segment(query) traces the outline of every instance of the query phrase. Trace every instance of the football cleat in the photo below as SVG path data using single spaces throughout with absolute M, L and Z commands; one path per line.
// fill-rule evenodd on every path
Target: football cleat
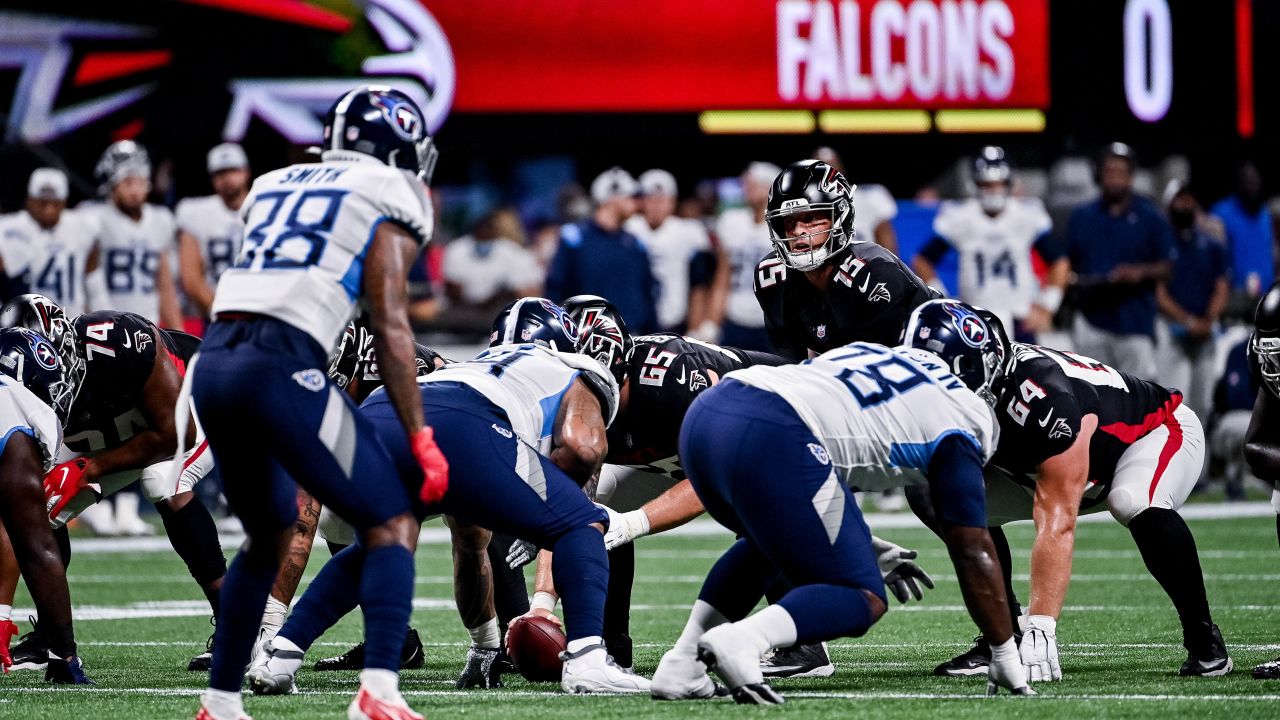
M 651 684 L 651 696 L 657 700 L 705 699 L 727 695 L 728 690 L 711 679 L 707 672 L 707 666 L 688 653 L 674 648 L 664 654 L 654 674 Z
M 832 675 L 835 669 L 829 655 L 826 643 L 796 645 L 786 648 L 780 648 L 769 653 L 761 660 L 760 665 L 765 678 L 799 678 L 828 677 Z
M 593 644 L 573 653 L 567 651 L 560 654 L 563 664 L 561 686 L 565 692 L 573 694 L 620 694 L 649 693 L 652 685 L 648 679 L 620 668 L 608 654 L 604 644 Z
M 1194 640 L 1188 638 L 1184 639 L 1184 645 L 1190 654 L 1178 672 L 1180 676 L 1218 677 L 1232 673 L 1233 666 L 1220 631 L 1217 625 L 1209 625 L 1207 632 L 1202 631 L 1199 637 Z
M 1280 659 L 1279 659 L 1256 665 L 1252 671 L 1252 677 L 1256 679 L 1280 679 Z
M 717 673 L 729 688 L 736 702 L 740 704 L 781 704 L 784 700 L 764 679 L 760 662 L 761 658 L 756 645 L 743 637 L 742 632 L 730 622 L 714 628 L 703 634 L 698 643 L 697 656 L 698 661 Z
M 217 717 L 202 704 L 201 708 L 195 717 L 195 720 L 223 720 Z M 245 714 L 241 713 L 234 720 L 253 720 L 251 717 Z
M 207 640 L 205 647 L 205 651 L 197 655 L 190 660 L 187 667 L 187 671 L 199 671 L 208 672 L 211 667 L 212 652 L 214 644 L 214 636 L 212 633 Z M 210 617 L 210 623 L 216 626 L 216 617 Z M 256 658 L 257 652 L 252 656 Z
M 46 670 L 49 654 L 48 647 L 43 636 L 39 631 L 39 624 L 34 617 L 29 616 L 29 621 L 33 626 L 33 630 L 22 636 L 17 645 L 10 647 L 10 654 L 13 663 L 10 670 Z
M 316 662 L 312 669 L 318 671 L 359 670 L 364 669 L 364 643 L 361 642 L 346 652 L 336 656 L 322 659 Z M 418 669 L 423 667 L 425 660 L 424 650 L 418 631 L 410 627 L 407 632 L 402 650 L 401 661 L 401 669 Z
M 84 672 L 83 666 L 77 655 L 67 659 L 58 658 L 50 656 L 47 661 L 45 682 L 56 684 L 83 685 L 96 685 Z
M 963 653 L 937 666 L 932 673 L 936 676 L 965 677 L 987 674 L 991 658 L 991 651 L 989 643 L 983 636 L 979 635 L 974 640 L 974 646 Z
M 386 700 L 378 698 L 365 687 L 361 687 L 348 709 L 347 716 L 349 720 L 424 720 L 423 716 L 412 710 L 400 696 L 393 700 Z
M 264 645 L 262 652 L 249 669 L 247 675 L 252 692 L 256 695 L 280 695 L 297 693 L 295 678 L 302 665 L 305 656 L 303 652 L 279 649 L 275 648 L 273 639 Z
M 755 684 L 749 684 L 732 690 L 732 696 L 737 704 L 777 705 L 785 702 L 784 698 L 778 693 L 766 682 Z
M 456 681 L 456 688 L 461 689 L 468 689 L 472 688 L 491 689 L 504 687 L 501 678 L 506 663 L 502 662 L 505 655 L 501 648 L 485 648 L 472 645 L 468 651 L 464 668 Z

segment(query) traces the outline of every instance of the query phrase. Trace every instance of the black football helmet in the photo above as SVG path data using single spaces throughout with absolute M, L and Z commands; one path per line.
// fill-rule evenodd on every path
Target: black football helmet
M 916 308 L 908 319 L 905 336 L 905 344 L 938 355 L 959 379 L 992 407 L 996 404 L 995 390 L 1004 372 L 1008 352 L 1000 331 L 993 328 L 981 315 L 979 309 L 958 301 L 941 299 L 927 302 Z
M 326 115 L 323 128 L 323 150 L 348 150 L 375 157 L 387 165 L 409 171 L 425 184 L 429 184 L 439 154 L 429 134 L 422 112 L 409 96 L 388 86 L 369 85 L 352 89 L 337 100 Z
M 72 389 L 72 399 L 78 393 L 86 373 L 86 363 L 80 352 L 80 346 L 73 324 L 58 305 L 46 297 L 38 294 L 24 294 L 10 300 L 0 311 L 0 327 L 18 327 L 28 329 L 41 335 L 53 345 Z
M 151 165 L 147 151 L 143 146 L 131 140 L 122 140 L 113 143 L 106 148 L 95 166 L 94 175 L 101 195 L 108 195 L 113 187 L 126 177 L 136 175 L 151 179 Z
M 52 344 L 42 335 L 26 328 L 7 327 L 0 329 L 0 372 L 19 382 L 29 391 L 53 409 L 62 423 L 66 422 L 75 399 L 77 389 L 70 380 Z
M 331 355 L 327 373 L 332 382 L 343 390 L 348 390 L 352 382 L 359 381 L 353 400 L 358 404 L 362 402 L 375 390 L 383 385 L 379 370 L 373 341 L 374 337 L 367 316 L 360 315 L 348 324 L 335 350 Z M 416 345 L 415 354 L 416 377 L 423 377 L 436 369 L 436 359 L 442 357 L 432 349 L 422 345 Z
M 532 297 L 516 300 L 503 308 L 495 319 L 492 327 L 489 346 L 529 343 L 540 344 L 562 352 L 577 352 L 578 328 L 563 308 L 545 298 Z
M 1276 282 L 1261 299 L 1255 311 L 1255 329 L 1250 339 L 1249 348 L 1252 364 L 1255 368 L 1262 386 L 1275 398 L 1280 399 L 1280 282 Z
M 853 191 L 855 187 L 833 166 L 819 160 L 804 160 L 789 165 L 774 181 L 770 189 L 765 217 L 770 232 L 771 240 L 783 262 L 789 267 L 801 271 L 813 270 L 841 254 L 855 240 Z M 787 235 L 788 217 L 811 212 L 825 213 L 831 219 L 831 228 L 821 246 L 793 252 L 790 245 L 798 241 L 817 242 L 819 233 L 792 238 Z
M 564 301 L 563 306 L 578 327 L 578 351 L 595 359 L 607 368 L 619 384 L 623 383 L 634 348 L 634 343 L 619 310 L 605 298 L 593 295 L 577 295 Z

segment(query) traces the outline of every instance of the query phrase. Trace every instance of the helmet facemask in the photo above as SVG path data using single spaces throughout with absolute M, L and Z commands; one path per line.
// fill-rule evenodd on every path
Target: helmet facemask
M 1256 357 L 1260 379 L 1266 390 L 1275 398 L 1280 398 L 1280 337 L 1264 336 L 1255 331 L 1250 339 L 1249 352 Z
M 770 238 L 780 257 L 788 267 L 803 272 L 814 270 L 846 249 L 853 241 L 852 204 L 848 198 L 842 197 L 832 202 L 811 204 L 802 199 L 787 200 L 781 209 L 767 211 L 765 218 L 770 234 Z M 789 217 L 810 213 L 818 213 L 827 217 L 831 223 L 829 229 L 798 236 L 790 236 L 787 226 Z M 794 252 L 791 248 L 792 244 L 801 241 L 809 242 L 809 249 Z M 819 247 L 814 245 L 817 237 L 826 234 L 825 240 Z

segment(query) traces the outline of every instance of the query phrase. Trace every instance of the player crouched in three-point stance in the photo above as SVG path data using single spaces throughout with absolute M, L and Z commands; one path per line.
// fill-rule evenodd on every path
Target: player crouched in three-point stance
M 326 116 L 321 163 L 289 166 L 258 178 L 245 202 L 246 235 L 239 259 L 220 279 L 213 304 L 214 320 L 190 371 L 190 392 L 224 478 L 224 494 L 250 537 L 230 566 L 222 591 L 209 687 L 197 718 L 201 720 L 243 720 L 241 684 L 269 592 L 288 546 L 297 512 L 296 483 L 355 527 L 359 536 L 341 564 L 329 562 L 312 585 L 343 582 L 363 607 L 365 620 L 365 665 L 358 693 L 348 709 L 348 719 L 419 719 L 399 694 L 397 668 L 411 609 L 418 524 L 392 458 L 370 423 L 326 376 L 327 358 L 362 296 L 372 319 L 381 376 L 396 419 L 394 434 L 405 450 L 428 498 L 440 498 L 448 484 L 448 466 L 424 420 L 415 377 L 415 350 L 406 312 L 407 269 L 431 234 L 430 203 L 424 191 L 436 156 L 420 110 L 406 95 L 385 86 L 356 88 L 339 98 Z
M 1277 514 L 1277 533 L 1280 537 L 1280 283 L 1276 283 L 1261 300 L 1255 314 L 1255 330 L 1250 342 L 1250 359 L 1261 385 L 1247 433 L 1244 454 L 1253 474 L 1274 486 L 1271 502 Z M 1259 679 L 1280 679 L 1280 659 L 1257 665 L 1252 672 L 1253 677 Z
M 930 324 L 938 345 L 964 357 L 948 369 L 934 353 L 858 342 L 829 351 L 803 365 L 750 368 L 732 373 L 693 402 L 680 433 L 680 458 L 709 514 L 741 537 L 712 567 L 680 639 L 664 656 L 653 679 L 652 696 L 661 699 L 703 698 L 716 692 L 706 669 L 715 669 L 740 703 L 774 704 L 783 700 L 764 680 L 759 660 L 771 648 L 863 635 L 886 611 L 884 590 L 870 534 L 849 488 L 872 490 L 926 483 L 941 516 L 946 540 L 972 617 L 998 639 L 989 692 L 999 686 L 1030 695 L 1014 639 L 994 548 L 987 532 L 981 468 L 994 449 L 996 429 L 989 387 L 1004 352 L 993 331 L 970 310 L 955 319 L 936 302 L 915 310 L 908 325 Z M 775 604 L 747 617 L 779 573 L 794 587 Z
M 140 480 L 144 492 L 160 514 L 170 542 L 207 598 L 215 616 L 226 565 L 212 516 L 193 493 L 194 486 L 214 471 L 214 461 L 198 423 L 188 420 L 181 474 L 175 481 L 168 472 L 178 446 L 176 408 L 186 366 L 200 344 L 199 338 L 177 331 L 161 329 L 137 314 L 104 310 L 83 314 L 70 323 L 61 308 L 41 295 L 23 295 L 9 302 L 0 313 L 0 325 L 25 327 L 44 336 L 57 348 L 65 366 L 82 379 L 67 423 L 61 462 L 44 479 L 49 519 L 62 546 L 64 566 L 71 558 L 65 524 L 99 500 Z M 42 668 L 46 651 L 36 633 L 14 648 L 15 667 Z M 211 646 L 188 662 L 188 671 L 207 671 L 211 656 Z M 11 594 L 17 577 L 13 577 L 0 590 Z
M 37 633 L 48 653 L 46 679 L 56 683 L 93 684 L 84 673 L 76 653 L 69 590 L 58 546 L 49 525 L 42 493 L 42 478 L 53 462 L 61 442 L 62 426 L 77 392 L 75 379 L 67 373 L 51 343 L 27 329 L 0 328 L 0 537 L 5 552 L 13 551 L 41 619 Z M 6 617 L 0 620 L 0 664 L 7 673 L 10 664 L 9 642 L 17 627 Z
M 421 401 L 441 448 L 452 460 L 449 490 L 439 502 L 427 498 L 415 509 L 419 518 L 435 512 L 524 539 L 555 552 L 554 579 L 564 598 L 567 645 L 561 687 L 572 693 L 632 693 L 649 691 L 649 680 L 617 668 L 603 645 L 603 615 L 609 571 L 603 538 L 607 516 L 581 489 L 597 475 L 607 449 L 605 431 L 617 408 L 617 385 L 597 361 L 574 352 L 578 331 L 563 309 L 542 298 L 525 298 L 506 307 L 495 322 L 491 347 L 472 361 L 451 364 L 421 380 Z M 252 671 L 255 689 L 287 692 L 302 662 L 301 654 L 283 655 L 277 650 L 284 644 L 304 650 L 356 604 L 349 578 L 327 578 L 323 572 L 310 586 L 271 645 L 269 660 Z M 377 391 L 363 404 L 360 411 L 388 447 L 406 487 L 419 484 L 408 444 L 396 430 L 396 417 L 385 392 Z M 346 551 L 336 556 L 325 569 L 340 563 Z
M 1119 371 L 1087 357 L 1040 346 L 1013 343 L 995 384 L 1001 441 L 986 470 L 988 520 L 1000 552 L 1011 613 L 1020 612 L 1012 589 L 1008 545 L 998 527 L 1012 521 L 1034 519 L 1037 532 L 1031 556 L 1031 607 L 1023 628 L 1020 652 L 1031 680 L 1057 680 L 1062 677 L 1055 631 L 1070 580 L 1077 515 L 1107 509 L 1131 533 L 1150 573 L 1168 594 L 1178 612 L 1188 656 L 1178 674 L 1186 676 L 1221 676 L 1233 669 L 1222 636 L 1212 621 L 1194 537 L 1178 512 L 1202 472 L 1205 438 L 1199 421 L 1177 392 Z M 986 641 L 980 637 L 975 648 L 937 667 L 935 675 L 981 674 L 987 663 Z M 908 328 L 907 343 L 926 348 L 932 340 L 924 327 Z M 978 310 L 1007 344 L 1007 337 L 994 315 Z

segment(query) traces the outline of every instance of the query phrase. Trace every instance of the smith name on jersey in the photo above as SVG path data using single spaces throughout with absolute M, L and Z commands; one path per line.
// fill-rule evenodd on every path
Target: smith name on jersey
M 1001 429 L 1001 442 L 991 464 L 1012 473 L 1017 482 L 1033 488 L 1037 466 L 1068 449 L 1076 441 L 1084 415 L 1095 414 L 1099 424 L 1090 444 L 1089 486 L 1085 494 L 1086 501 L 1101 499 L 1112 481 L 1119 458 L 1131 444 L 1163 424 L 1182 402 L 1181 393 L 1129 375 L 1083 355 L 1018 342 L 1013 345 L 1013 363 L 1003 381 L 996 407 Z
M 298 164 L 259 176 L 244 203 L 245 237 L 237 262 L 221 276 L 215 295 L 213 314 L 245 311 L 279 319 L 310 335 L 326 351 L 333 348 L 351 316 L 356 299 L 362 295 L 364 261 L 379 224 L 390 221 L 402 227 L 422 245 L 432 236 L 432 209 L 424 187 L 410 172 L 388 166 L 370 156 L 349 151 L 327 150 L 319 164 Z
M 910 313 L 914 308 L 937 296 L 896 255 L 872 243 L 852 243 L 823 293 L 814 287 L 802 273 L 788 269 L 778 257 L 776 250 L 759 262 L 756 269 L 755 294 L 764 313 L 770 338 L 779 354 L 794 360 L 806 358 L 807 351 L 822 352 L 854 342 L 867 342 L 890 346 L 898 345 Z
M 768 368 L 750 368 L 731 373 L 728 378 L 774 393 L 790 404 L 811 432 L 822 441 L 826 453 L 841 480 L 854 490 L 876 491 L 900 486 L 924 484 L 933 453 L 944 438 L 959 434 L 973 441 L 984 463 L 994 452 L 999 431 L 990 407 L 953 375 L 936 355 L 907 347 L 892 348 L 861 342 L 827 352 L 802 364 Z
M 186 364 L 199 348 L 199 339 L 185 333 L 161 329 L 138 314 L 112 311 L 98 311 L 79 316 L 73 324 L 86 359 L 86 374 L 68 420 L 65 443 L 69 449 L 79 453 L 92 453 L 119 446 L 141 431 L 152 429 L 144 411 L 144 387 L 154 371 L 157 353 L 168 353 L 180 371 L 185 372 Z

